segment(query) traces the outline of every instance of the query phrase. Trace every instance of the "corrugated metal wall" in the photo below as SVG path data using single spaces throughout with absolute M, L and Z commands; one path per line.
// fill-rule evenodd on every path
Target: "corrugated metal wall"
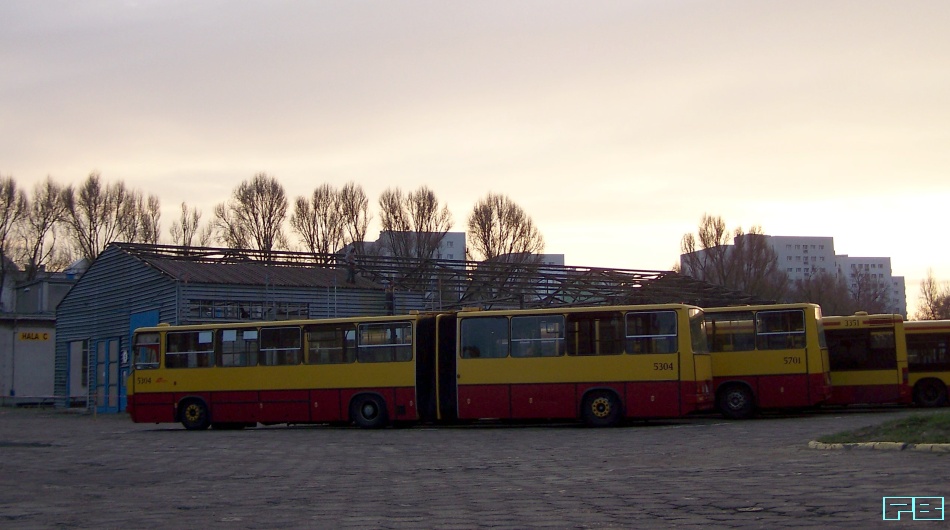
M 362 289 L 340 286 L 318 287 L 281 287 L 258 285 L 199 284 L 180 281 L 170 277 L 115 246 L 109 246 L 99 257 L 66 296 L 57 309 L 54 389 L 58 406 L 67 406 L 76 392 L 70 385 L 68 344 L 75 341 L 88 341 L 92 357 L 96 355 L 95 342 L 118 338 L 121 351 L 130 352 L 130 314 L 154 310 L 159 311 L 159 321 L 174 324 L 198 323 L 223 320 L 195 318 L 189 311 L 194 304 L 203 301 L 240 302 L 259 302 L 266 306 L 282 303 L 306 304 L 309 319 L 369 315 L 384 315 L 391 311 L 396 314 L 428 309 L 423 293 L 395 292 L 391 303 L 387 301 L 387 293 L 382 289 Z M 96 363 L 94 358 L 90 363 L 91 378 L 89 388 L 92 394 L 98 387 Z
M 159 309 L 161 321 L 173 321 L 177 312 L 175 282 L 115 247 L 107 247 L 69 292 L 57 308 L 54 390 L 59 406 L 68 406 L 70 394 L 76 395 L 75 389 L 70 389 L 68 343 L 75 341 L 88 340 L 91 346 L 95 341 L 118 338 L 121 350 L 129 351 L 129 322 L 131 313 Z M 91 369 L 93 376 L 90 382 L 90 389 L 95 388 L 95 370 Z

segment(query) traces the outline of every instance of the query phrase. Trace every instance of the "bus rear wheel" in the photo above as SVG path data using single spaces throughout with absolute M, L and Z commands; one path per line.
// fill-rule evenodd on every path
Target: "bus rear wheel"
M 388 417 L 385 403 L 382 398 L 374 395 L 363 395 L 355 397 L 350 405 L 350 416 L 352 421 L 359 427 L 373 429 L 384 427 L 388 422 Z
M 588 426 L 595 427 L 607 427 L 616 425 L 622 416 L 622 407 L 620 402 L 614 393 L 607 391 L 596 391 L 588 394 L 584 400 L 582 410 L 582 419 Z
M 735 419 L 747 419 L 753 416 L 754 406 L 752 393 L 747 387 L 740 385 L 730 385 L 720 392 L 718 398 L 718 407 L 720 411 L 726 418 Z
M 185 401 L 180 404 L 180 420 L 183 426 L 188 430 L 205 430 L 211 425 L 210 418 L 207 406 L 204 402 L 198 399 L 191 399 Z
M 914 401 L 918 406 L 927 407 L 939 407 L 947 404 L 947 387 L 940 381 L 932 379 L 928 379 L 919 382 L 915 385 L 914 392 Z

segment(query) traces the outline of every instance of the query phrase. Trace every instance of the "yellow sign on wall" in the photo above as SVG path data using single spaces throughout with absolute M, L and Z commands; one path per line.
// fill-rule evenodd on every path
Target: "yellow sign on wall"
M 19 341 L 46 341 L 50 340 L 50 332 L 45 332 L 25 331 L 19 333 Z

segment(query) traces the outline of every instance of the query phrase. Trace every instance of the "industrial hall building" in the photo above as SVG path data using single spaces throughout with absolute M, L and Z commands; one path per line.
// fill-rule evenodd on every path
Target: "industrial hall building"
M 109 245 L 71 288 L 56 308 L 54 392 L 57 406 L 85 406 L 103 413 L 124 411 L 132 333 L 136 328 L 164 323 L 179 325 L 224 322 L 312 319 L 408 313 L 412 311 L 440 311 L 467 308 L 520 308 L 667 303 L 688 303 L 706 307 L 764 301 L 668 271 L 650 271 L 567 266 L 534 261 L 496 259 L 490 262 L 433 259 L 427 260 L 361 254 L 353 268 L 338 255 L 291 252 L 115 243 Z

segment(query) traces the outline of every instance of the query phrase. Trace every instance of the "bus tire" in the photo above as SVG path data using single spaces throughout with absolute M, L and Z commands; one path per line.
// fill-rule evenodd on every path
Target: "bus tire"
M 730 419 L 747 419 L 752 417 L 754 412 L 754 405 L 753 396 L 750 390 L 745 385 L 733 384 L 725 387 L 719 392 L 717 402 L 718 407 L 723 416 Z
M 616 425 L 620 420 L 623 414 L 621 402 L 613 392 L 601 390 L 599 391 L 592 391 L 585 396 L 582 407 L 581 416 L 585 424 L 591 427 L 608 427 Z
M 925 379 L 918 382 L 914 388 L 914 400 L 917 405 L 923 407 L 939 407 L 947 404 L 947 389 L 943 382 L 935 379 Z
M 384 401 L 381 397 L 371 394 L 365 394 L 354 397 L 351 402 L 350 407 L 350 419 L 360 428 L 374 429 L 381 428 L 387 425 L 388 421 L 388 416 L 386 406 Z
M 203 400 L 194 398 L 182 401 L 179 406 L 179 414 L 182 425 L 188 430 L 206 430 L 211 424 L 208 408 Z

